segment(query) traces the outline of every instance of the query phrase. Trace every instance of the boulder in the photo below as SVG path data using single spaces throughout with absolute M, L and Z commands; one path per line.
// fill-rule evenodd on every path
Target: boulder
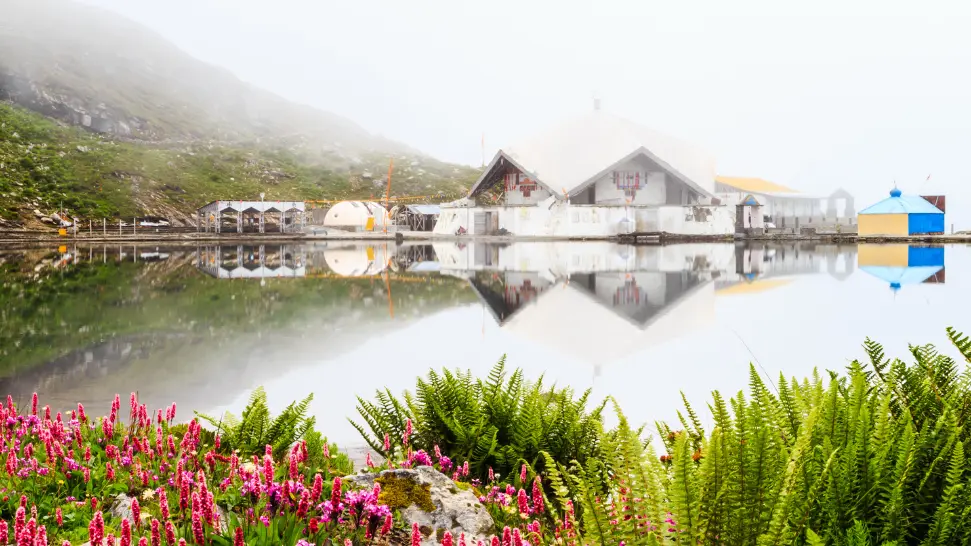
M 107 515 L 119 521 L 123 519 L 133 520 L 133 513 L 131 508 L 132 502 L 132 498 L 121 492 L 115 499 L 111 505 Z M 227 518 L 222 508 L 216 505 L 217 524 L 219 528 L 220 532 L 226 532 L 228 528 Z M 143 494 L 140 503 L 144 506 L 149 503 L 157 503 L 154 499 L 154 495 Z M 145 525 L 150 524 L 151 516 L 143 509 L 140 514 L 140 518 Z
M 443 532 L 450 531 L 456 539 L 460 533 L 465 533 L 467 542 L 473 544 L 480 539 L 484 541 L 494 533 L 495 524 L 490 515 L 467 484 L 457 484 L 448 477 L 429 466 L 420 466 L 413 469 L 400 469 L 388 470 L 377 473 L 360 474 L 347 477 L 346 481 L 358 487 L 372 488 L 376 480 L 382 484 L 381 501 L 399 510 L 407 526 L 418 523 L 423 535 L 422 546 L 438 546 Z

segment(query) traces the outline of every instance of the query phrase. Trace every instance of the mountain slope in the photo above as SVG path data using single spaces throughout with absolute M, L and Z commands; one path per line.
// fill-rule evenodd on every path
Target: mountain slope
M 437 161 L 398 143 L 372 135 L 346 118 L 291 102 L 241 81 L 227 71 L 194 59 L 149 29 L 114 13 L 68 0 L 3 0 L 0 19 L 0 102 L 0 141 L 0 216 L 7 222 L 23 222 L 36 207 L 46 214 L 63 203 L 72 215 L 97 218 L 150 213 L 182 219 L 193 209 L 213 199 L 248 199 L 263 191 L 275 199 L 346 198 L 382 194 L 389 156 L 394 157 L 393 194 L 461 193 L 474 179 L 478 171 Z M 36 113 L 58 121 L 58 125 L 47 122 Z
M 101 132 L 152 140 L 164 138 L 201 138 L 236 141 L 260 138 L 290 145 L 302 139 L 325 148 L 345 148 L 353 152 L 374 151 L 396 153 L 415 153 L 403 145 L 372 136 L 351 121 L 329 113 L 293 103 L 242 82 L 227 71 L 190 57 L 153 31 L 112 12 L 67 0 L 5 0 L 0 27 L 0 96 L 48 115 Z

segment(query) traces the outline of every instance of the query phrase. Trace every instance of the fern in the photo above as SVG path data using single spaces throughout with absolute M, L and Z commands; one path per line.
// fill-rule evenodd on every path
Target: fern
M 260 455 L 264 453 L 266 446 L 271 446 L 274 458 L 282 459 L 294 444 L 304 439 L 314 430 L 315 418 L 307 415 L 313 398 L 312 393 L 302 400 L 293 402 L 284 409 L 276 418 L 271 418 L 264 387 L 259 387 L 251 394 L 249 402 L 238 419 L 230 413 L 218 420 L 210 416 L 197 413 L 198 418 L 214 427 L 214 433 L 220 435 L 221 449 L 225 452 L 239 451 L 242 456 Z

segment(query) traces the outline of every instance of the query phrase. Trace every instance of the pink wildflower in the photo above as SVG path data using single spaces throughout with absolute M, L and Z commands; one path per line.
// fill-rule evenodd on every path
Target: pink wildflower
M 191 526 L 194 540 L 197 545 L 205 544 L 205 538 L 203 526 L 199 511 L 193 511 L 191 517 Z
M 148 538 L 144 537 L 140 537 L 138 542 L 138 546 L 149 546 Z
M 128 519 L 124 518 L 121 523 L 121 529 L 120 546 L 131 546 L 131 525 Z
M 101 544 L 104 537 L 104 522 L 102 513 L 98 510 L 94 515 L 89 525 L 89 539 L 92 544 Z M 18 516 L 20 515 L 20 511 L 18 509 Z
M 156 519 L 153 518 L 151 522 L 151 546 L 160 546 L 161 544 L 160 522 Z
M 63 520 L 62 509 L 58 506 L 55 511 L 55 520 L 59 528 L 63 525 Z
M 453 538 L 451 532 L 445 531 L 442 537 L 441 542 L 441 546 L 454 546 L 453 542 Z
M 140 527 L 140 516 L 141 514 L 140 509 L 140 505 L 137 498 L 132 499 L 131 507 L 134 524 L 136 528 Z
M 166 544 L 169 546 L 173 546 L 175 543 L 175 529 L 173 523 L 170 521 L 166 521 L 165 526 L 165 534 Z
M 518 494 L 518 505 L 520 516 L 524 519 L 528 517 L 529 509 L 527 495 L 524 489 L 519 489 Z
M 409 439 L 413 431 L 412 427 L 412 423 L 409 418 L 406 422 L 406 427 L 405 432 L 403 436 L 403 445 L 407 446 L 409 442 Z
M 539 514 L 543 513 L 545 508 L 540 479 L 538 475 L 534 480 L 532 491 L 532 497 L 534 508 L 534 513 Z
M 521 484 L 525 484 L 527 476 L 527 466 L 524 462 L 521 467 L 520 478 Z
M 245 546 L 243 530 L 241 527 L 236 527 L 234 534 L 234 546 Z
M 502 546 L 512 546 L 512 541 L 511 530 L 507 525 L 503 530 L 502 542 Z
M 164 520 L 169 520 L 169 508 L 167 496 L 165 488 L 161 488 L 159 494 L 159 502 L 161 514 Z
M 385 433 L 384 438 L 384 449 L 385 453 L 390 453 L 390 438 L 389 434 Z
M 385 518 L 384 523 L 379 533 L 383 536 L 387 535 L 392 529 L 393 523 L 392 515 L 388 514 Z
M 317 473 L 314 477 L 313 485 L 311 491 L 311 495 L 310 499 L 312 503 L 316 504 L 320 498 L 322 493 L 323 481 L 321 474 Z
M 35 391 L 32 395 L 31 412 L 32 415 L 37 415 L 38 400 L 38 396 L 36 392 Z
M 523 546 L 523 542 L 519 528 L 514 528 L 512 531 L 513 546 Z
M 418 523 L 414 522 L 412 525 L 411 540 L 411 546 L 421 546 L 421 534 Z

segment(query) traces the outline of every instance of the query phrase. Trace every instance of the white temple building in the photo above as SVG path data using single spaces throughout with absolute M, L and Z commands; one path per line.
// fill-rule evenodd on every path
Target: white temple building
M 714 161 L 708 154 L 692 146 L 596 108 L 593 112 L 539 134 L 519 144 L 500 149 L 464 199 L 442 206 L 441 215 L 434 231 L 440 235 L 511 235 L 521 237 L 604 238 L 633 233 L 657 233 L 700 236 L 727 235 L 734 232 L 734 207 L 720 204 L 714 193 L 715 181 Z

